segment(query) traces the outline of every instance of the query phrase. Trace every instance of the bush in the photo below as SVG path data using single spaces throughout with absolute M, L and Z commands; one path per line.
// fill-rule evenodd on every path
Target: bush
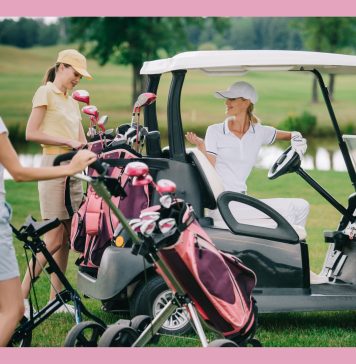
M 305 135 L 311 135 L 315 129 L 317 125 L 317 119 L 315 115 L 313 115 L 306 111 L 299 115 L 290 115 L 283 121 L 277 126 L 278 129 L 292 131 L 298 131 Z

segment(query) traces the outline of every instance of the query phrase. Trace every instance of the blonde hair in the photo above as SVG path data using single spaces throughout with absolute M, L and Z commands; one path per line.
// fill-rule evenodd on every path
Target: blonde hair
M 260 124 L 261 122 L 259 118 L 253 113 L 254 105 L 253 103 L 250 103 L 249 108 L 248 106 L 247 113 L 249 118 L 252 123 L 256 124 Z

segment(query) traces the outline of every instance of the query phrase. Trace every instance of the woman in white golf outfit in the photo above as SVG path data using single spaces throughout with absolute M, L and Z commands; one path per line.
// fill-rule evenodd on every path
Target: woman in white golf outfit
M 4 175 L 4 166 L 16 181 L 22 181 L 45 180 L 71 175 L 81 171 L 89 164 L 96 160 L 96 155 L 88 150 L 78 152 L 70 164 L 57 167 L 33 168 L 27 168 L 22 166 L 19 161 L 17 155 L 8 138 L 8 131 L 0 116 L 0 346 L 6 346 L 10 339 L 17 324 L 24 314 L 24 304 L 19 275 L 19 271 L 14 248 L 12 241 L 12 231 L 9 222 L 11 219 L 11 207 L 5 200 Z
M 219 175 L 226 191 L 240 192 L 246 194 L 247 190 L 246 181 L 255 163 L 260 149 L 262 145 L 271 144 L 276 140 L 291 140 L 292 148 L 302 157 L 307 148 L 307 143 L 300 133 L 295 131 L 291 132 L 277 130 L 273 127 L 262 125 L 258 119 L 252 112 L 258 98 L 255 88 L 247 82 L 236 82 L 224 91 L 215 92 L 215 97 L 225 99 L 226 111 L 226 118 L 223 122 L 209 126 L 206 133 L 205 141 L 194 133 L 189 132 L 185 135 L 189 142 L 196 145 L 206 156 Z M 293 225 L 305 226 L 309 210 L 309 203 L 303 199 L 295 198 L 275 198 L 262 200 L 281 214 Z M 235 204 L 234 209 L 237 220 L 246 223 L 269 226 L 273 225 L 266 215 L 252 208 L 239 204 Z

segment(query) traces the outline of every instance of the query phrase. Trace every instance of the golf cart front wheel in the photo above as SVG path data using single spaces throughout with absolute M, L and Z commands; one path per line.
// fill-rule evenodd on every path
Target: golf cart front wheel
M 137 339 L 139 335 L 136 330 L 131 327 L 125 325 L 115 324 L 107 328 L 98 343 L 98 347 L 131 347 Z
M 147 283 L 141 284 L 137 287 L 130 301 L 130 312 L 132 317 L 138 315 L 147 315 L 153 318 L 159 313 L 172 298 L 173 294 L 164 281 L 160 276 L 155 275 L 155 276 L 150 277 Z M 189 314 L 183 307 L 178 307 L 172 315 L 168 318 L 159 331 L 161 334 L 180 335 L 186 335 L 192 331 Z
M 64 343 L 64 347 L 98 347 L 98 342 L 100 338 L 103 334 L 106 328 L 96 322 L 92 321 L 83 321 L 76 325 L 69 331 L 67 335 Z

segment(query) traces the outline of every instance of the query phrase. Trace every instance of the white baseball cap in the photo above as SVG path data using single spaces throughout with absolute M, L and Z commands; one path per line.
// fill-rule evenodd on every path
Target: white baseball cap
M 256 91 L 252 85 L 246 82 L 242 81 L 238 81 L 233 84 L 226 90 L 219 91 L 215 92 L 214 96 L 221 99 L 224 98 L 237 98 L 242 97 L 242 98 L 250 100 L 252 104 L 256 103 L 258 99 L 258 96 Z

